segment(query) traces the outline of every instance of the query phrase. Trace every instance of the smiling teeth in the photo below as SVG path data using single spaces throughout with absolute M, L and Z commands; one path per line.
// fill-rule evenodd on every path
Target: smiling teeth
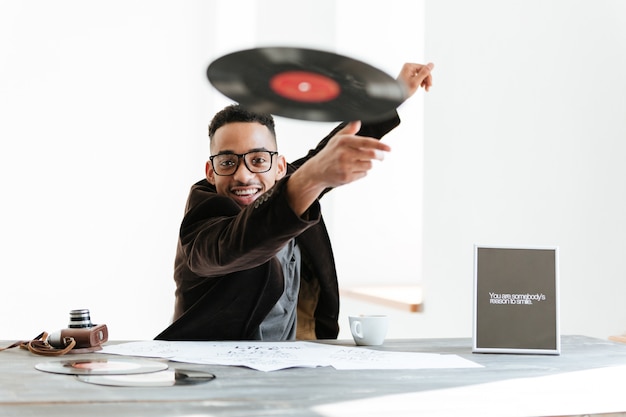
M 256 189 L 248 189 L 246 190 L 238 190 L 234 191 L 234 195 L 235 194 L 238 196 L 254 195 L 257 191 Z

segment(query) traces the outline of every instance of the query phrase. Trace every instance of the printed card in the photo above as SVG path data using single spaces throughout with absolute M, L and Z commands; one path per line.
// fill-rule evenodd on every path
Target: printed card
M 499 247 L 477 246 L 475 247 L 474 278 L 474 317 L 473 352 L 559 354 L 560 350 L 558 287 L 558 248 Z

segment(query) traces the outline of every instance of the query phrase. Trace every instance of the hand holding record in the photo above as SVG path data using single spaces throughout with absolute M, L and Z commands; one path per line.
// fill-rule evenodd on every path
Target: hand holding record
M 406 85 L 407 98 L 414 94 L 418 89 L 419 87 L 423 87 L 428 92 L 432 84 L 432 77 L 431 72 L 434 67 L 434 63 L 429 63 L 425 65 L 413 63 L 405 63 L 397 79 Z

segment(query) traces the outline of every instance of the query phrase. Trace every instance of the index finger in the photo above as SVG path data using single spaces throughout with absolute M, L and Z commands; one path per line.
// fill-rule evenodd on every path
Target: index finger
M 384 143 L 377 139 L 369 137 L 359 136 L 353 136 L 350 142 L 350 146 L 354 148 L 365 150 L 370 149 L 374 150 L 378 150 L 387 152 L 391 151 L 391 147 L 385 143 Z

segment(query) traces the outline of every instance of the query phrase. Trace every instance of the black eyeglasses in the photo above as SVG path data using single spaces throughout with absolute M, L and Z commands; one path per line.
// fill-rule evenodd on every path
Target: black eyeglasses
M 213 155 L 209 157 L 215 174 L 221 176 L 231 176 L 236 172 L 242 159 L 247 169 L 253 173 L 263 173 L 268 171 L 271 169 L 273 161 L 273 156 L 279 153 L 276 151 L 251 151 L 243 154 L 225 153 Z

